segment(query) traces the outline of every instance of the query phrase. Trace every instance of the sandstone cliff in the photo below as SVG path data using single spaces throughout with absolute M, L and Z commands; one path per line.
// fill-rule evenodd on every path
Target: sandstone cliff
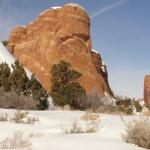
M 8 46 L 10 50 L 21 63 L 26 66 L 29 70 L 33 72 L 37 78 L 41 81 L 42 85 L 49 91 L 51 86 L 50 79 L 50 70 L 53 64 L 59 63 L 60 59 L 70 63 L 72 67 L 82 73 L 82 76 L 79 81 L 84 88 L 85 88 L 88 93 L 94 90 L 99 92 L 102 95 L 112 95 L 112 92 L 109 86 L 106 66 L 102 63 L 102 59 L 100 55 L 92 50 L 90 34 L 90 22 L 89 17 L 85 10 L 81 6 L 74 4 L 69 4 L 62 7 L 51 8 L 41 13 L 37 19 L 31 23 L 24 27 L 20 26 L 16 27 L 11 33 L 9 38 L 9 42 Z
M 150 105 L 150 75 L 146 75 L 144 81 L 144 99 L 145 103 Z

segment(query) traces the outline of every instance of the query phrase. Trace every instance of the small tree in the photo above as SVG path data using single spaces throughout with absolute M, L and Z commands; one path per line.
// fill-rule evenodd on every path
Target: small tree
M 11 71 L 8 65 L 9 64 L 3 63 L 1 64 L 0 65 L 0 86 L 4 86 L 3 87 L 5 91 L 10 91 L 11 89 L 11 83 L 9 79 L 11 74 Z
M 51 73 L 52 77 L 51 80 L 52 84 L 51 91 L 51 95 L 53 99 L 55 105 L 58 105 L 63 106 L 69 104 L 71 107 L 76 108 L 75 103 L 76 99 L 77 99 L 80 97 L 85 96 L 86 92 L 83 88 L 76 80 L 80 77 L 81 77 L 81 73 L 80 73 L 77 71 L 69 68 L 72 66 L 68 63 L 64 61 L 60 61 L 60 63 L 58 64 L 54 64 L 52 67 Z
M 43 110 L 47 109 L 48 107 L 48 103 L 47 98 L 48 100 L 48 95 L 47 91 L 43 88 L 39 81 L 33 76 L 35 75 L 32 75 L 30 80 L 29 80 L 27 85 L 28 91 L 28 95 L 30 95 L 30 93 L 37 102 L 37 105 L 38 109 Z
M 12 88 L 13 87 L 15 91 L 17 91 L 18 94 L 22 94 L 26 95 L 27 91 L 27 83 L 29 80 L 24 69 L 22 64 L 19 63 L 19 61 L 15 61 L 15 62 L 12 66 L 13 70 L 11 74 L 10 79 L 12 84 Z
M 135 101 L 134 103 L 136 111 L 137 112 L 141 112 L 142 111 L 142 107 L 139 101 Z

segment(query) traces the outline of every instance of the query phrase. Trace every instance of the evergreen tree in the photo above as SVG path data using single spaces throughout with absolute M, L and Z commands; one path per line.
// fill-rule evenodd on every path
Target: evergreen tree
M 28 89 L 28 94 L 31 94 L 35 100 L 36 100 L 38 109 L 43 110 L 47 109 L 48 107 L 48 103 L 47 98 L 48 100 L 48 95 L 47 91 L 43 88 L 39 81 L 33 76 L 35 75 L 32 75 L 30 80 L 29 80 L 27 85 Z
M 12 65 L 13 70 L 11 74 L 10 78 L 12 85 L 12 86 L 14 89 L 18 94 L 22 94 L 26 95 L 27 91 L 27 84 L 29 80 L 24 69 L 22 64 L 20 64 L 18 60 Z
M 8 65 L 5 63 L 0 64 L 0 87 L 3 87 L 5 91 L 11 91 L 11 86 L 15 92 L 19 95 L 24 95 L 29 97 L 29 96 L 33 97 L 34 100 L 37 105 L 37 108 L 41 110 L 44 110 L 48 108 L 48 95 L 47 91 L 43 88 L 39 81 L 32 75 L 30 79 L 28 79 L 28 78 L 25 71 L 23 67 L 24 66 L 20 64 L 19 61 L 15 61 L 15 62 L 12 66 L 12 74 Z
M 53 99 L 55 105 L 58 105 L 63 106 L 67 104 L 69 104 L 71 107 L 76 108 L 75 104 L 75 100 L 83 96 L 85 96 L 86 93 L 82 86 L 76 81 L 80 76 L 81 78 L 81 73 L 80 73 L 77 71 L 69 68 L 72 66 L 68 63 L 64 61 L 60 61 L 60 63 L 58 64 L 53 65 L 52 68 L 51 72 L 52 78 L 51 80 L 52 84 L 51 91 L 51 95 Z
M 10 91 L 11 89 L 11 83 L 9 77 L 10 79 L 11 72 L 10 67 L 7 65 L 9 64 L 3 63 L 1 64 L 0 65 L 0 86 L 4 86 L 3 87 L 5 91 Z

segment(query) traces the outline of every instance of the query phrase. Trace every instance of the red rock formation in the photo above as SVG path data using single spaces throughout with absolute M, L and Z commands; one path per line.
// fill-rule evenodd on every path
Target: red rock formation
M 57 64 L 61 60 L 68 62 L 73 66 L 71 67 L 82 73 L 82 76 L 79 81 L 88 93 L 94 89 L 96 89 L 102 96 L 106 93 L 112 96 L 112 93 L 107 80 L 108 76 L 107 74 L 106 67 L 102 63 L 101 55 L 91 51 L 90 25 L 89 18 L 85 10 L 78 5 L 70 4 L 71 5 L 66 5 L 61 8 L 53 9 L 51 8 L 45 11 L 33 22 L 29 24 L 25 27 L 17 27 L 11 32 L 8 46 L 11 51 L 20 61 L 23 64 L 30 70 L 34 73 L 37 78 L 41 81 L 44 87 L 49 91 L 51 86 L 50 79 L 50 70 L 53 64 Z
M 150 105 L 150 75 L 146 75 L 144 81 L 144 100 L 146 104 Z

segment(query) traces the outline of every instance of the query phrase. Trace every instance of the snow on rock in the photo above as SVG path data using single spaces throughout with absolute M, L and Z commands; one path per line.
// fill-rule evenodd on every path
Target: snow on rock
M 51 9 L 59 9 L 63 7 L 59 6 L 54 6 L 52 7 L 51 7 L 42 12 L 41 12 L 39 16 L 41 16 L 47 12 Z
M 103 72 L 106 72 L 106 68 L 107 67 L 103 66 L 101 68 Z
M 39 16 L 41 16 L 50 10 L 51 9 L 47 9 L 43 11 L 42 11 Z
M 93 49 L 90 51 L 96 52 L 94 53 L 99 54 L 99 52 Z
M 26 74 L 28 77 L 29 78 L 31 78 L 32 74 L 31 70 L 30 72 L 26 67 L 24 67 Z
M 0 40 L 0 63 L 7 63 L 11 68 L 11 65 L 15 62 L 15 58 L 14 58 L 3 44 Z
M 86 12 L 85 8 L 82 6 L 78 4 L 72 3 L 67 4 L 65 5 L 68 6 L 76 7 Z
M 16 60 L 14 56 L 13 58 L 13 54 L 12 56 L 8 49 L 4 46 L 2 42 L 0 40 L 0 63 L 7 63 L 11 69 L 11 66 L 15 61 Z M 28 69 L 24 67 L 25 70 L 28 77 L 30 78 L 32 74 Z
M 62 7 L 60 6 L 55 6 L 50 8 L 54 9 L 60 9 Z

